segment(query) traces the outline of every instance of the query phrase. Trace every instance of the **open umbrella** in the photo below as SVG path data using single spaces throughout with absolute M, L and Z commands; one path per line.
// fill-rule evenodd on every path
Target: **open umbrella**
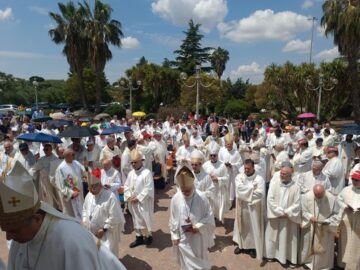
M 126 132 L 132 132 L 132 129 L 130 127 L 124 126 L 114 126 L 112 127 L 103 129 L 102 133 L 100 134 L 103 135 L 107 135 L 119 133 Z
M 56 112 L 49 115 L 52 119 L 62 119 L 66 118 L 66 115 L 64 113 L 60 112 Z
M 341 128 L 340 132 L 341 134 L 345 134 L 360 135 L 360 126 L 358 124 L 354 123 L 352 124 L 344 124 Z
M 132 113 L 132 116 L 137 117 L 145 117 L 146 115 L 146 113 L 141 111 L 139 111 Z
M 86 117 L 91 115 L 92 113 L 86 110 L 82 109 L 75 111 L 73 113 L 74 116 L 79 117 Z
M 111 118 L 111 116 L 109 114 L 105 113 L 101 113 L 97 115 L 94 117 L 94 120 L 100 120 L 102 118 Z
M 48 116 L 42 116 L 44 117 L 33 118 L 32 121 L 35 122 L 46 122 L 53 119 L 52 117 Z
M 65 137 L 76 138 L 89 137 L 99 135 L 99 133 L 95 130 L 88 127 L 83 127 L 73 126 L 69 126 L 71 127 L 67 127 L 64 131 L 59 134 L 59 137 Z
M 25 133 L 17 137 L 18 140 L 28 141 L 35 142 L 39 142 L 56 143 L 54 144 L 62 143 L 62 142 L 59 137 L 44 133 L 40 132 L 38 133 Z
M 61 119 L 57 119 L 55 120 L 51 120 L 47 121 L 47 123 L 50 127 L 54 127 L 57 128 L 63 126 L 72 126 L 73 124 L 74 123 L 70 120 Z
M 312 118 L 316 118 L 316 115 L 310 112 L 304 112 L 306 113 L 299 114 L 297 117 L 297 118 L 302 119 Z

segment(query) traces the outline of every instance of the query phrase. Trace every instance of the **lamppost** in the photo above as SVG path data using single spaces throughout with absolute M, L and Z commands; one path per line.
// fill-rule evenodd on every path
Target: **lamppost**
M 207 85 L 203 84 L 201 77 L 201 67 L 200 65 L 196 65 L 195 68 L 195 81 L 192 85 L 188 85 L 184 82 L 183 83 L 186 87 L 191 88 L 193 88 L 196 84 L 196 112 L 195 119 L 198 120 L 199 118 L 199 94 L 200 86 L 204 88 L 209 88 L 213 83 L 213 82 Z M 185 72 L 181 72 L 180 75 L 180 79 L 184 81 L 186 80 L 187 80 L 188 76 Z
M 318 94 L 317 114 L 317 119 L 319 122 L 320 118 L 320 112 L 321 102 L 322 90 L 329 91 L 333 90 L 337 84 L 338 82 L 338 80 L 334 78 L 330 78 L 328 79 L 332 85 L 329 87 L 325 87 L 325 81 L 324 76 L 321 72 L 319 75 L 319 84 L 317 87 L 313 87 L 312 81 L 309 77 L 306 81 L 306 89 L 312 91 L 319 91 Z
M 136 87 L 133 86 L 133 81 L 131 77 L 127 78 L 129 79 L 121 79 L 120 82 L 121 87 L 125 90 L 129 90 L 130 94 L 130 110 L 130 114 L 132 114 L 132 91 L 134 90 L 138 90 L 140 87 L 142 83 L 141 80 L 136 81 Z M 125 86 L 128 85 L 127 87 Z
M 38 107 L 38 93 L 37 88 L 39 84 L 37 80 L 36 82 L 35 80 L 31 83 L 34 85 L 35 91 L 35 102 L 36 110 L 40 109 Z

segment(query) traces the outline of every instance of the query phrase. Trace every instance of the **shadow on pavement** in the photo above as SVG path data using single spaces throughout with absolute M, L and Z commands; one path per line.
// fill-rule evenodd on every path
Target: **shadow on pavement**
M 164 233 L 161 229 L 152 233 L 153 237 L 153 243 L 150 245 L 146 247 L 149 248 L 156 248 L 160 251 L 161 251 L 169 247 L 172 247 L 172 243 L 170 233 Z
M 211 270 L 228 270 L 228 268 L 223 266 L 222 267 L 212 266 Z
M 223 225 L 224 223 L 225 233 L 226 235 L 232 232 L 233 231 L 234 223 L 234 218 L 225 218 L 224 221 Z
M 121 261 L 127 269 L 138 270 L 151 270 L 152 268 L 149 264 L 135 257 L 129 256 L 131 255 L 125 255 L 121 260 Z
M 215 241 L 215 245 L 211 248 L 210 247 L 209 252 L 213 252 L 220 251 L 220 252 L 226 248 L 226 247 L 233 246 L 232 236 L 222 236 L 216 235 Z

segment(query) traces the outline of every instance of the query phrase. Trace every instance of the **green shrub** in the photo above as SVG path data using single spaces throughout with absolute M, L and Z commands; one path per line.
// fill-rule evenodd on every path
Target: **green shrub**
M 126 117 L 126 112 L 125 108 L 121 105 L 117 104 L 111 104 L 113 105 L 109 105 L 104 111 L 104 113 L 107 113 L 112 116 L 115 115 L 116 115 L 121 118 L 124 117 Z
M 242 100 L 233 100 L 235 99 L 227 101 L 227 102 L 224 108 L 224 115 L 227 116 L 237 119 L 241 118 L 245 118 L 251 113 L 251 109 L 249 104 L 246 101 Z

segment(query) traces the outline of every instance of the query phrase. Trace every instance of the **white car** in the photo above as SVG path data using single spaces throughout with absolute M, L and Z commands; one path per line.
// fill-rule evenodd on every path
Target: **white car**
M 0 114 L 8 114 L 10 112 L 15 113 L 17 109 L 17 106 L 13 104 L 1 104 L 0 107 Z

